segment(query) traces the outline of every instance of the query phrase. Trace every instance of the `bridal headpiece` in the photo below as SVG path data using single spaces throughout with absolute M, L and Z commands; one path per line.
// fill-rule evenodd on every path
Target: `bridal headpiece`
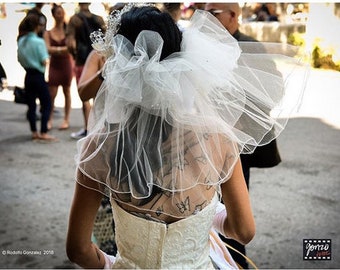
M 199 185 L 217 189 L 221 183 L 227 181 L 240 154 L 252 153 L 257 146 L 266 144 L 277 137 L 285 127 L 288 117 L 300 102 L 306 80 L 306 65 L 293 56 L 298 49 L 290 45 L 257 42 L 239 43 L 228 33 L 215 17 L 205 11 L 197 10 L 192 17 L 189 26 L 184 30 L 180 51 L 160 60 L 164 43 L 159 33 L 147 30 L 141 31 L 133 45 L 127 38 L 117 33 L 121 17 L 127 12 L 123 11 L 109 19 L 109 25 L 105 34 L 94 36 L 94 48 L 108 56 L 104 68 L 104 81 L 95 99 L 89 122 L 89 135 L 78 142 L 77 168 L 84 175 L 99 185 L 95 188 L 104 193 L 112 191 L 116 200 L 136 206 L 137 200 L 140 208 L 154 198 L 155 193 L 165 194 L 179 204 L 184 202 L 187 191 Z M 188 174 L 187 167 L 196 167 L 197 172 Z M 225 159 L 223 170 L 214 165 Z M 168 210 L 168 215 L 177 215 Z M 204 197 L 203 192 L 198 197 Z
M 105 35 L 101 30 L 95 31 L 90 34 L 90 38 L 92 42 L 92 47 L 98 52 L 107 57 L 113 53 L 110 47 L 110 42 L 120 28 L 122 15 L 129 11 L 135 7 L 152 6 L 156 6 L 151 3 L 140 3 L 136 2 L 134 3 L 126 3 L 121 10 L 113 10 L 109 15 L 107 19 L 107 30 Z

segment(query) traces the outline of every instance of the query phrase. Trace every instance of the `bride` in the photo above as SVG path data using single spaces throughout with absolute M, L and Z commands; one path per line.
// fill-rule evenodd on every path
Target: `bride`
M 295 59 L 278 54 L 260 53 L 242 53 L 240 46 L 212 15 L 204 11 L 196 11 L 191 20 L 190 25 L 182 34 L 169 14 L 161 12 L 153 6 L 126 6 L 121 12 L 111 15 L 105 37 L 99 32 L 93 34 L 93 47 L 107 58 L 103 71 L 104 80 L 96 97 L 89 122 L 91 132 L 78 142 L 78 148 L 75 192 L 70 214 L 67 238 L 67 253 L 70 260 L 85 268 L 180 268 L 223 269 L 238 268 L 216 234 L 220 233 L 246 245 L 255 235 L 255 223 L 247 190 L 243 176 L 239 157 L 240 153 L 250 153 L 259 145 L 266 144 L 278 136 L 288 120 L 279 117 L 280 105 L 288 76 L 266 69 L 266 62 L 284 61 L 285 68 L 298 65 Z M 110 197 L 115 225 L 115 239 L 118 250 L 117 257 L 107 255 L 91 242 L 91 234 L 97 210 L 104 195 Z M 277 112 L 274 116 L 267 111 Z

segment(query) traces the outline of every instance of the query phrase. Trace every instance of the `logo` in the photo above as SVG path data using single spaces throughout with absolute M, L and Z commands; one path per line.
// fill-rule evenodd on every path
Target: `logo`
M 303 259 L 306 260 L 331 260 L 331 239 L 304 239 L 303 242 Z

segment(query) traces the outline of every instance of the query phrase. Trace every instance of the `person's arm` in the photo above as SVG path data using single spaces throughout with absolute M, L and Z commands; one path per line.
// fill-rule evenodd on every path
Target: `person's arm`
M 39 56 L 41 64 L 46 67 L 48 65 L 49 61 L 49 56 L 46 44 L 42 39 L 42 41 L 38 43 L 36 47 L 37 55 Z
M 227 210 L 227 216 L 225 220 L 223 225 L 224 231 L 224 235 L 228 237 L 232 238 L 243 244 L 247 244 L 251 241 L 255 234 L 255 223 L 251 207 L 250 199 L 244 178 L 241 163 L 239 159 L 236 164 L 232 175 L 230 179 L 221 185 L 222 194 L 222 198 L 224 203 Z
M 43 35 L 43 36 L 47 49 L 50 54 L 52 53 L 51 50 L 51 46 L 49 37 L 49 33 L 50 35 L 49 31 L 45 31 Z
M 94 49 L 89 55 L 86 60 L 78 85 L 78 92 L 80 97 L 83 102 L 95 97 L 102 83 L 103 79 L 101 75 L 101 69 L 104 65 L 104 61 L 103 57 L 99 55 Z
M 51 46 L 49 35 L 50 35 L 50 31 L 45 31 L 43 37 L 45 41 L 46 46 L 49 54 L 51 55 L 53 54 L 58 55 L 68 53 L 68 49 L 67 46 Z
M 103 195 L 97 191 L 85 187 L 76 182 L 75 191 L 69 219 L 69 223 L 67 236 L 66 249 L 67 254 L 70 260 L 75 263 L 84 268 L 90 268 L 94 269 L 98 268 L 103 269 L 105 264 L 105 258 L 103 254 L 96 245 L 91 242 L 91 235 L 96 215 Z M 78 173 L 78 178 L 81 177 L 83 182 L 91 186 L 92 182 L 79 172 Z
M 77 20 L 77 16 L 75 15 L 73 15 L 67 25 L 66 32 L 66 46 L 70 54 L 74 57 L 76 56 L 76 37 L 75 39 L 76 34 Z

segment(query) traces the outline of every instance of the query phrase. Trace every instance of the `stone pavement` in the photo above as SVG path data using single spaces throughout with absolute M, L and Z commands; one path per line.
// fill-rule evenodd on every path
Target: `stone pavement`
M 283 161 L 279 166 L 269 169 L 252 169 L 250 180 L 250 193 L 257 225 L 257 233 L 253 241 L 247 246 L 248 255 L 261 269 L 284 269 L 308 268 L 319 269 L 340 268 L 340 198 L 339 194 L 340 186 L 340 72 L 312 71 L 301 110 L 289 123 L 286 129 L 279 138 L 278 142 Z M 12 93 L 4 91 L 0 93 L 0 250 L 0 268 L 22 268 L 27 269 L 36 268 L 72 268 L 76 267 L 67 259 L 65 252 L 65 241 L 69 211 L 74 187 L 74 156 L 76 152 L 76 142 L 69 137 L 70 133 L 82 127 L 82 114 L 79 108 L 79 100 L 74 99 L 71 115 L 71 128 L 66 131 L 52 130 L 52 134 L 58 137 L 60 141 L 56 143 L 42 144 L 31 141 L 28 123 L 25 118 L 26 106 L 12 103 Z M 331 239 L 331 260 L 303 260 L 304 245 L 303 239 Z M 60 113 L 55 122 L 56 127 L 62 121 L 62 108 L 58 108 Z M 73 95 L 77 94 L 73 88 Z
M 72 109 L 71 116 L 71 129 L 64 131 L 53 129 L 51 133 L 59 138 L 59 142 L 47 144 L 32 142 L 28 123 L 25 117 L 27 109 L 25 105 L 19 105 L 9 101 L 0 101 L 0 169 L 1 173 L 0 180 L 0 252 L 0 268 L 75 268 L 68 260 L 65 251 L 65 243 L 68 215 L 73 193 L 74 183 L 73 177 L 74 173 L 74 156 L 76 152 L 76 141 L 70 138 L 70 133 L 82 127 L 82 114 L 80 109 Z M 61 114 L 54 122 L 57 127 L 62 121 Z M 57 108 L 62 113 L 63 109 Z

